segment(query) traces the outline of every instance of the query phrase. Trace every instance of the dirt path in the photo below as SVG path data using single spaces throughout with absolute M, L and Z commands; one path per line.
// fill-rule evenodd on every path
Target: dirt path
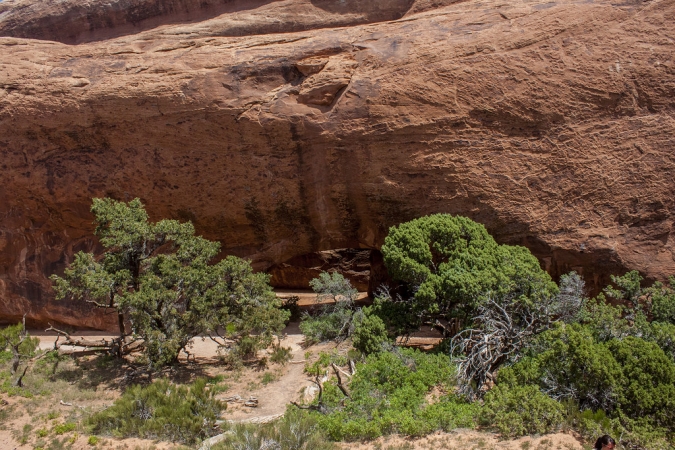
M 265 421 L 278 417 L 284 413 L 288 404 L 292 401 L 297 400 L 304 388 L 311 384 L 308 377 L 304 373 L 304 349 L 302 345 L 305 337 L 300 333 L 297 323 L 291 323 L 285 330 L 285 338 L 281 341 L 281 345 L 290 348 L 292 352 L 292 359 L 276 373 L 280 376 L 276 380 L 265 385 L 258 383 L 251 386 L 234 386 L 220 397 L 227 397 L 238 395 L 245 400 L 252 396 L 258 399 L 258 408 L 248 408 L 239 403 L 228 403 L 228 409 L 224 416 L 226 420 L 236 422 L 249 422 Z
M 303 347 L 304 338 L 299 329 L 298 322 L 293 322 L 285 330 L 281 345 L 291 349 L 292 359 L 284 365 L 270 363 L 266 368 L 245 367 L 237 371 L 232 371 L 218 362 L 217 345 L 209 339 L 195 338 L 190 349 L 196 364 L 181 364 L 187 373 L 198 373 L 202 376 L 223 376 L 222 384 L 228 386 L 227 391 L 218 395 L 222 399 L 237 396 L 241 397 L 242 401 L 229 403 L 222 417 L 225 421 L 236 422 L 265 423 L 279 418 L 285 411 L 290 402 L 298 400 L 305 388 L 314 386 L 304 371 L 306 350 L 315 355 L 322 351 L 334 351 L 334 344 L 315 345 L 307 349 Z M 579 450 L 583 447 L 573 435 L 561 434 L 522 438 L 514 440 L 500 440 L 497 435 L 471 430 L 459 430 L 449 433 L 440 432 L 421 438 L 413 439 L 397 436 L 389 436 L 369 442 L 351 443 L 339 443 L 338 448 L 354 450 L 396 449 L 429 450 L 442 448 L 458 450 L 469 449 L 519 450 L 528 448 L 532 450 L 556 449 L 563 450 Z M 58 396 L 33 402 L 27 399 L 7 398 L 18 410 L 31 406 L 30 414 L 22 414 L 0 428 L 0 450 L 8 449 L 29 450 L 35 447 L 35 437 L 22 446 L 18 441 L 21 428 L 29 424 L 33 427 L 32 436 L 38 428 L 50 429 L 53 425 L 45 416 L 49 411 L 57 411 L 61 415 L 54 423 L 65 420 L 73 409 L 58 402 L 68 392 L 60 392 Z M 156 442 L 140 439 L 123 439 L 101 438 L 102 442 L 97 447 L 120 449 L 149 449 L 166 450 L 174 448 L 173 444 L 166 442 Z M 90 399 L 72 400 L 75 404 L 96 407 L 102 402 L 109 403 L 121 392 L 101 386 Z M 87 443 L 88 436 L 73 435 L 72 450 L 82 450 L 93 448 Z M 41 339 L 41 348 L 52 348 L 55 337 L 42 332 L 34 332 Z M 108 333 L 87 332 L 76 334 L 88 337 L 111 338 Z M 254 408 L 246 407 L 243 403 L 252 396 L 258 398 L 258 406 Z M 416 337 L 423 344 L 422 340 L 434 339 L 429 332 Z M 67 386 L 62 389 L 74 389 Z M 78 394 L 74 390 L 70 395 Z M 214 437 L 214 443 L 220 437 Z

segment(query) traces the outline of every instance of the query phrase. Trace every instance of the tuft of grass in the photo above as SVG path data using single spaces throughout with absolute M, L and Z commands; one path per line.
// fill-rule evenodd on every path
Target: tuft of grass
M 75 430 L 76 428 L 76 424 L 72 422 L 66 422 L 68 423 L 59 424 L 54 426 L 52 430 L 56 435 L 61 435 Z
M 249 382 L 246 386 L 246 389 L 249 391 L 254 391 L 260 388 L 260 383 L 255 382 L 251 381 L 253 382 Z
M 10 405 L 12 406 L 0 407 L 0 425 L 4 424 L 6 422 L 10 419 L 15 417 L 15 415 L 13 414 L 15 407 L 14 405 Z
M 209 377 L 206 379 L 206 383 L 210 385 L 215 385 L 220 383 L 224 381 L 225 379 L 225 377 L 221 374 L 211 377 Z
M 94 446 L 98 444 L 100 440 L 97 436 L 92 436 L 94 435 L 88 437 L 87 444 L 91 446 Z
M 277 380 L 278 376 L 271 372 L 266 372 L 263 376 L 261 380 L 262 384 L 266 385 Z
M 279 364 L 284 365 L 288 362 L 293 358 L 291 348 L 279 345 L 274 347 L 272 354 L 270 357 L 271 362 Z
M 76 431 L 70 439 L 68 439 L 68 443 L 72 445 L 73 444 L 78 440 L 79 436 L 79 435 Z

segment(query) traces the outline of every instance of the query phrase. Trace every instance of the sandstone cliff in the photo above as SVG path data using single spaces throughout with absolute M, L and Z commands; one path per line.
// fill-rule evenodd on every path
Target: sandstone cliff
M 0 2 L 0 49 L 0 315 L 14 320 L 26 311 L 33 320 L 105 327 L 107 321 L 82 307 L 53 301 L 47 275 L 61 271 L 77 249 L 93 249 L 91 197 L 142 198 L 153 218 L 193 219 L 200 234 L 221 241 L 226 252 L 251 258 L 261 271 L 315 251 L 343 248 L 379 248 L 390 225 L 436 211 L 463 214 L 485 224 L 499 241 L 527 245 L 554 276 L 575 268 L 595 287 L 608 282 L 608 274 L 634 268 L 655 279 L 675 272 L 672 234 L 675 142 L 675 0 L 632 1 L 385 1 L 190 1 Z M 159 12 L 146 8 L 151 4 L 165 5 Z

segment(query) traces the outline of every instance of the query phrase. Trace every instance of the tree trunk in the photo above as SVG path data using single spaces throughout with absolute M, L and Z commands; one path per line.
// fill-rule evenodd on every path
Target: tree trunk
M 11 365 L 11 374 L 13 375 L 17 372 L 20 362 L 20 355 L 18 351 L 13 348 L 12 349 L 13 353 L 13 357 Z
M 122 312 L 118 311 L 118 324 L 119 328 L 120 340 L 119 345 L 117 351 L 117 356 L 121 358 L 123 354 L 124 348 L 123 349 L 125 342 L 124 343 L 125 335 L 124 315 Z

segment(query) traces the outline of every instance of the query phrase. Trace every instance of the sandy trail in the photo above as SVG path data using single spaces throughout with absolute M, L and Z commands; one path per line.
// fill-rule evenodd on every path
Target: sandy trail
M 283 366 L 276 369 L 277 379 L 265 385 L 250 382 L 251 377 L 246 375 L 242 377 L 243 381 L 235 384 L 226 392 L 218 397 L 225 398 L 238 395 L 246 401 L 250 396 L 256 397 L 259 402 L 256 408 L 245 407 L 240 403 L 230 403 L 224 415 L 224 419 L 237 422 L 246 421 L 259 421 L 278 417 L 284 413 L 288 404 L 297 399 L 303 388 L 311 384 L 310 380 L 304 373 L 304 337 L 300 331 L 298 322 L 291 322 L 283 331 L 281 345 L 291 349 L 292 357 L 290 361 Z M 193 339 L 188 349 L 199 365 L 218 363 L 217 344 L 208 338 L 198 337 Z M 40 349 L 51 349 L 57 336 L 53 333 L 34 330 L 30 334 L 40 339 Z M 87 331 L 85 332 L 75 332 L 70 336 L 74 338 L 83 337 L 89 339 L 110 339 L 114 337 L 111 333 Z M 74 347 L 62 346 L 61 351 L 71 351 Z
M 259 403 L 257 408 L 251 408 L 245 407 L 240 404 L 229 404 L 224 419 L 235 422 L 264 421 L 278 417 L 284 413 L 288 404 L 292 401 L 296 401 L 304 388 L 311 384 L 309 379 L 304 372 L 304 349 L 302 345 L 305 337 L 300 333 L 297 323 L 292 323 L 285 330 L 286 335 L 281 342 L 282 346 L 291 348 L 292 358 L 282 369 L 278 379 L 264 386 L 250 390 L 233 388 L 221 396 L 225 397 L 240 395 L 245 401 L 250 396 L 256 397 Z

